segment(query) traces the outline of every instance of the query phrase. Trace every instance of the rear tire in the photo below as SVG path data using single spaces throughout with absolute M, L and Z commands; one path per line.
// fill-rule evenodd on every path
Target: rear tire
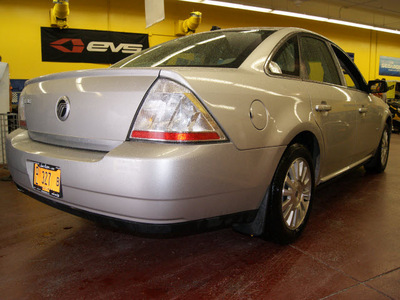
M 293 144 L 287 148 L 278 166 L 272 181 L 268 202 L 268 206 L 266 218 L 266 225 L 264 237 L 270 237 L 274 240 L 282 244 L 286 244 L 292 242 L 299 237 L 305 226 L 308 220 L 312 205 L 315 186 L 315 177 L 311 154 L 302 144 Z
M 380 173 L 384 171 L 387 165 L 389 155 L 390 137 L 391 132 L 388 125 L 386 123 L 381 137 L 381 139 L 379 145 L 373 158 L 364 166 L 367 171 L 376 173 Z

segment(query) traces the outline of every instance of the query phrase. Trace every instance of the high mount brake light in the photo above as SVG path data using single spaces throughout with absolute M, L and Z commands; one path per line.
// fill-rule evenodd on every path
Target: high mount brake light
M 159 79 L 152 87 L 145 100 L 136 119 L 130 135 L 131 139 L 140 139 L 160 141 L 188 142 L 205 141 L 225 141 L 226 138 L 219 126 L 193 93 L 189 89 L 175 82 L 168 79 Z

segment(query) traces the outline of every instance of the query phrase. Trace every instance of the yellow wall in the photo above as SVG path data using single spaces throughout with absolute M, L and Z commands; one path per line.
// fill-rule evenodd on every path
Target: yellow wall
M 379 78 L 379 56 L 385 56 L 400 57 L 400 36 L 331 24 L 261 13 L 242 11 L 199 4 L 180 2 L 173 0 L 165 0 L 166 20 L 145 30 L 144 0 L 70 0 L 69 28 L 106 30 L 141 33 L 149 33 L 150 46 L 175 38 L 174 30 L 175 20 L 187 18 L 192 10 L 200 10 L 203 14 L 203 22 L 196 32 L 208 31 L 214 24 L 223 28 L 253 26 L 292 26 L 305 28 L 324 35 L 338 44 L 346 51 L 355 53 L 355 62 L 367 80 Z M 105 67 L 109 65 L 82 63 L 67 63 L 41 62 L 41 56 L 40 27 L 49 27 L 49 10 L 53 5 L 52 0 L 0 0 L 0 53 L 4 62 L 8 62 L 10 66 L 11 79 L 27 79 L 46 74 L 71 70 Z M 400 80 L 400 77 L 384 76 L 389 80 Z

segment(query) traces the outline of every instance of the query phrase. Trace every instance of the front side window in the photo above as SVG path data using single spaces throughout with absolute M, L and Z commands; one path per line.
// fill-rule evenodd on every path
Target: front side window
M 112 66 L 113 68 L 136 67 L 175 67 L 186 66 L 238 68 L 242 63 L 261 42 L 274 32 L 273 30 L 235 30 L 233 31 L 214 31 L 198 34 L 191 35 L 177 39 L 155 46 L 137 54 L 128 57 Z
M 341 67 L 342 72 L 346 82 L 346 86 L 351 88 L 355 88 L 364 91 L 368 91 L 368 88 L 366 84 L 364 79 L 359 71 L 352 61 L 347 57 L 348 56 L 335 46 L 332 46 L 333 49 L 336 56 L 337 57 Z
M 282 45 L 274 55 L 271 60 L 269 64 L 269 71 L 274 74 L 278 74 L 295 76 L 299 76 L 299 60 L 298 41 L 296 36 L 291 38 Z
M 301 63 L 302 75 L 304 79 L 340 85 L 341 81 L 334 61 L 325 42 L 319 39 L 306 36 L 300 38 Z

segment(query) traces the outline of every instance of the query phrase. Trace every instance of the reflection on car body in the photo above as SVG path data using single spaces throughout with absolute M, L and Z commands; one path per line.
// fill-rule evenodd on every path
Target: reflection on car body
M 85 216 L 100 216 L 104 219 L 124 221 L 137 231 L 166 233 L 177 228 L 195 228 L 235 223 L 235 228 L 242 232 L 265 237 L 270 236 L 281 242 L 290 242 L 299 236 L 306 224 L 312 205 L 315 186 L 363 163 L 368 170 L 382 172 L 386 167 L 389 151 L 391 116 L 387 105 L 373 95 L 356 66 L 338 46 L 320 35 L 298 28 L 245 28 L 214 31 L 192 35 L 155 46 L 118 62 L 110 68 L 49 75 L 29 80 L 21 96 L 19 111 L 22 128 L 11 133 L 7 141 L 7 152 L 10 171 L 17 185 L 28 194 L 51 205 Z

